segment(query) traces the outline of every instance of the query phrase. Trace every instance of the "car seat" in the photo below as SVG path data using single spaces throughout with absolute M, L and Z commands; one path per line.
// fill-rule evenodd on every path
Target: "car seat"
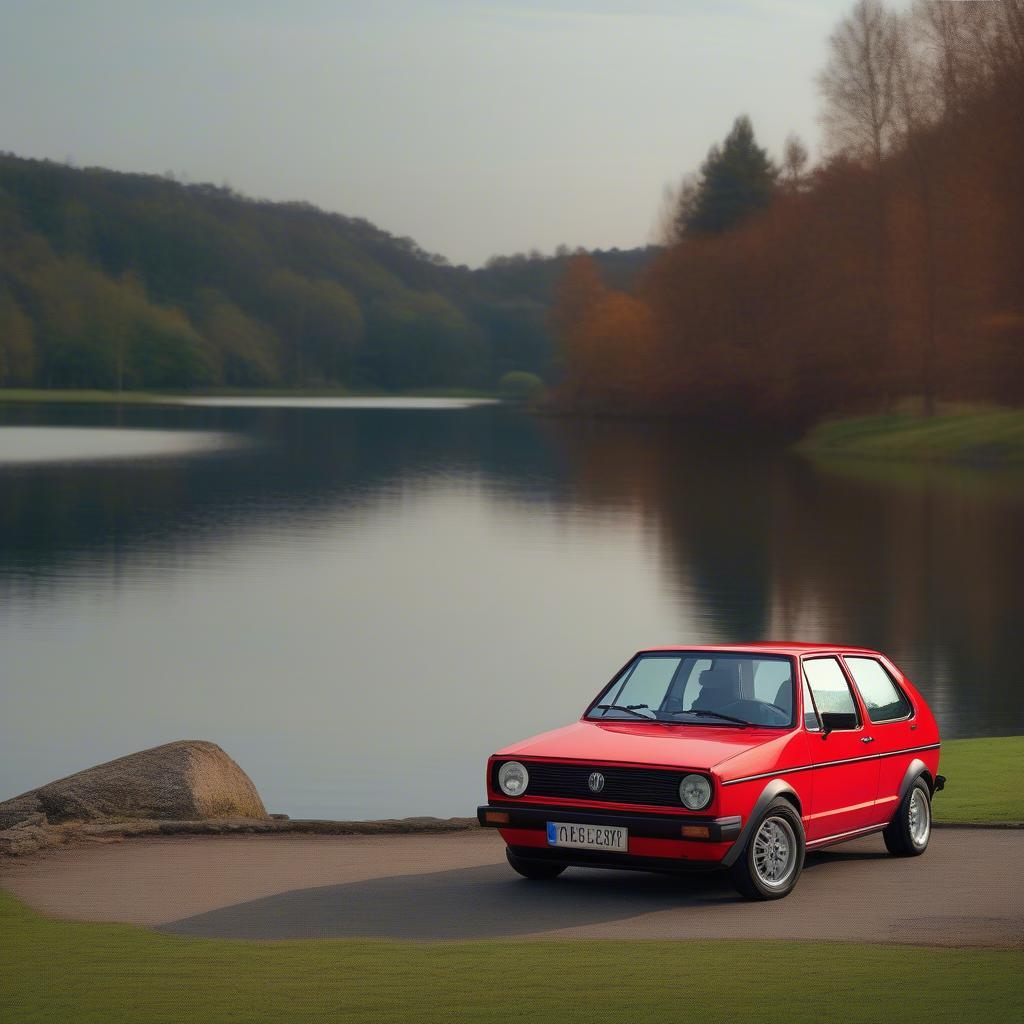
M 692 705 L 692 709 L 717 710 L 736 702 L 740 699 L 739 662 L 726 662 L 701 672 L 699 679 L 701 688 Z

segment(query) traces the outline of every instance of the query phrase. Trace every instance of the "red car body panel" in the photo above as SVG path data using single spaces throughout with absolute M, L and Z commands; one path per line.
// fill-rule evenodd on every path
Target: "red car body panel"
M 641 823 L 640 832 L 659 832 L 658 835 L 634 835 L 631 829 L 627 856 L 609 857 L 607 866 L 684 867 L 688 862 L 704 866 L 729 863 L 760 798 L 781 794 L 798 807 L 809 848 L 851 838 L 884 828 L 893 817 L 907 786 L 922 774 L 934 790 L 939 771 L 939 730 L 933 714 L 915 687 L 887 657 L 867 648 L 792 643 L 663 647 L 638 652 L 720 652 L 755 656 L 772 654 L 791 658 L 795 683 L 793 727 L 729 727 L 725 725 L 673 725 L 655 721 L 582 720 L 503 748 L 489 759 L 487 773 L 488 806 L 478 809 L 481 824 L 496 825 L 511 848 L 537 850 L 548 847 L 543 819 L 558 820 L 559 812 L 582 822 L 599 821 L 601 812 L 630 816 Z M 674 801 L 638 805 L 601 799 L 530 794 L 508 798 L 495 783 L 495 769 L 502 761 L 515 760 L 529 768 L 532 764 L 671 770 L 705 773 L 713 782 L 711 803 L 697 813 Z M 855 729 L 822 732 L 804 727 L 803 660 L 809 657 L 834 656 L 842 667 L 858 709 L 860 725 Z M 869 657 L 882 663 L 914 709 L 907 719 L 872 724 L 857 685 L 842 656 Z M 686 839 L 672 827 L 673 816 L 688 824 L 707 822 L 713 827 L 709 839 Z M 488 813 L 508 814 L 508 822 L 488 820 Z M 641 827 L 648 819 L 658 826 L 650 829 Z
M 653 727 L 646 722 L 581 720 L 575 723 L 531 738 L 503 749 L 494 756 L 520 759 L 524 757 L 546 760 L 570 760 L 701 769 L 708 769 L 758 744 L 778 737 L 778 730 L 724 730 L 718 726 L 687 726 L 686 744 L 679 743 L 679 729 L 672 725 L 657 724 Z

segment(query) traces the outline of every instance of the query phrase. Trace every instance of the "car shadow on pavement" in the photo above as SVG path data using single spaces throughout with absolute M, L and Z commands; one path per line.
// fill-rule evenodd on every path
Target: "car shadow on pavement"
M 529 881 L 518 876 L 504 863 L 430 873 L 382 877 L 356 882 L 291 891 L 218 909 L 160 926 L 160 930 L 193 936 L 248 939 L 379 938 L 421 940 L 465 940 L 516 936 L 625 920 L 658 911 L 744 904 L 724 871 L 687 875 L 572 868 L 553 881 Z M 851 862 L 887 859 L 885 850 L 847 848 L 808 853 L 804 869 L 817 875 L 824 868 Z
M 830 848 L 825 850 L 807 852 L 804 864 L 804 871 L 817 867 L 848 862 L 883 860 L 891 859 L 891 855 L 883 848 L 879 850 L 854 850 L 839 848 Z
M 386 877 L 339 885 L 296 890 L 215 910 L 161 926 L 159 930 L 196 936 L 250 939 L 367 938 L 455 940 L 514 936 L 627 919 L 651 912 L 675 908 L 728 904 L 741 900 L 724 875 L 670 876 L 631 872 L 571 869 L 554 881 L 530 881 L 517 877 L 505 864 L 423 874 Z

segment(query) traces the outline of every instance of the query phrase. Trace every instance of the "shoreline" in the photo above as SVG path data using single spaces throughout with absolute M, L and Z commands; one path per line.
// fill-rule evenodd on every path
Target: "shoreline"
M 326 387 L 322 388 L 218 389 L 198 389 L 181 392 L 137 390 L 0 388 L 0 404 L 80 404 L 151 405 L 185 404 L 196 399 L 311 399 L 315 398 L 356 399 L 444 398 L 453 399 L 484 399 L 494 401 L 508 401 L 509 397 L 492 390 L 464 388 L 435 388 L 404 391 L 383 391 Z
M 249 389 L 214 388 L 175 392 L 136 390 L 0 388 L 0 405 L 74 405 L 159 406 L 215 403 L 216 399 L 279 402 L 325 399 L 352 400 L 448 399 L 525 405 L 534 417 L 585 422 L 595 421 L 698 424 L 739 437 L 771 437 L 780 448 L 820 463 L 885 463 L 956 466 L 982 470 L 1024 467 L 1024 409 L 1005 407 L 954 407 L 926 417 L 913 410 L 820 420 L 794 442 L 792 430 L 752 422 L 726 425 L 718 421 L 699 421 L 667 411 L 656 413 L 574 407 L 549 401 L 527 402 L 494 390 L 469 388 L 434 388 L 393 391 L 350 389 L 343 387 Z
M 100 388 L 0 388 L 0 403 L 81 404 L 115 404 L 119 406 L 140 406 L 165 404 L 197 398 L 488 398 L 496 401 L 511 400 L 509 396 L 498 391 L 484 388 L 414 388 L 408 391 L 384 391 L 342 387 L 274 388 L 198 388 L 182 391 L 115 390 Z
M 161 819 L 110 819 L 91 822 L 72 821 L 47 825 L 31 818 L 0 832 L 0 860 L 24 858 L 36 853 L 60 847 L 71 847 L 94 843 L 121 842 L 133 838 L 234 836 L 317 835 L 343 836 L 426 835 L 480 830 L 477 818 L 439 818 L 426 816 L 397 819 L 360 820 L 294 819 L 283 816 L 272 816 L 265 819 L 237 817 L 185 820 Z
M 93 822 L 70 822 L 49 826 L 44 831 L 30 825 L 22 830 L 17 826 L 0 833 L 0 862 L 21 861 L 35 854 L 59 848 L 72 848 L 96 844 L 118 843 L 133 839 L 174 838 L 230 836 L 234 837 L 315 836 L 436 836 L 483 831 L 476 818 L 445 818 L 423 817 L 365 820 L 301 819 L 272 817 L 268 819 L 229 818 L 196 820 L 147 819 Z M 947 830 L 986 830 L 1009 831 L 1024 830 L 1024 821 L 1014 820 L 995 821 L 973 820 L 963 821 L 933 820 L 933 828 Z
M 49 821 L 40 808 L 19 804 L 38 790 L 2 803 L 14 817 L 8 827 L 0 830 L 0 859 L 23 857 L 45 849 L 91 843 L 118 842 L 135 837 L 243 835 L 420 835 L 474 831 L 480 828 L 475 817 L 416 816 L 397 819 L 344 820 L 297 818 L 271 814 L 266 817 L 140 818 L 109 816 L 88 820 Z M 933 824 L 937 828 L 1024 830 L 1024 801 L 1014 783 L 1024 747 L 1024 736 L 1010 736 L 947 740 L 943 745 L 943 770 L 950 780 L 936 807 Z

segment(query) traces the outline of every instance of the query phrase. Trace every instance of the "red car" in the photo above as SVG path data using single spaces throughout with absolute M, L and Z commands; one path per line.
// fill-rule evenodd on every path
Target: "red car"
M 806 851 L 880 831 L 891 854 L 919 856 L 929 845 L 932 798 L 946 780 L 938 774 L 940 739 L 935 717 L 913 685 L 887 657 L 873 650 L 812 644 L 759 644 L 695 648 L 677 647 L 641 650 L 622 668 L 575 723 L 507 747 L 490 758 L 487 769 L 488 804 L 477 809 L 480 824 L 500 829 L 510 865 L 529 879 L 552 879 L 570 865 L 664 871 L 728 868 L 739 891 L 750 898 L 773 899 L 788 895 L 799 878 Z

